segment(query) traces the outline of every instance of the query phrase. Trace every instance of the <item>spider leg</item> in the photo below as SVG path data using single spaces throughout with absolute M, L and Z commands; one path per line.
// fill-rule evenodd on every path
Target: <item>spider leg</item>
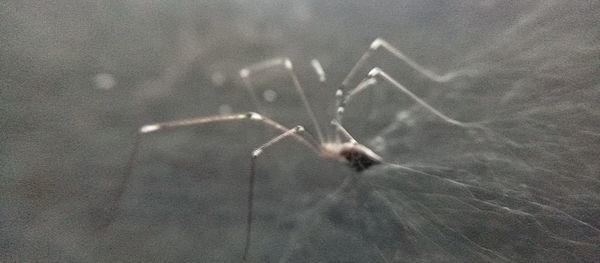
M 320 62 L 316 59 L 312 59 L 311 61 L 311 65 L 315 71 L 318 76 L 318 78 L 321 83 L 326 82 L 326 75 L 324 70 Z
M 325 142 L 321 128 L 318 123 L 301 85 L 295 72 L 294 73 L 292 62 L 287 58 L 276 58 L 252 65 L 241 70 L 239 74 L 242 79 L 243 83 L 250 92 L 257 106 L 260 108 L 256 94 L 254 92 L 252 83 L 249 78 L 251 74 L 276 67 L 283 67 L 284 69 L 289 75 L 296 90 L 299 95 L 305 109 L 316 131 L 320 143 Z M 324 78 L 324 72 L 321 76 L 317 68 L 317 74 L 319 74 L 319 78 Z
M 423 100 L 390 76 L 381 69 L 376 67 L 371 70 L 368 74 L 369 79 L 370 78 L 380 77 L 390 83 L 416 102 L 428 110 L 435 115 L 447 122 L 451 124 L 463 127 L 469 127 L 474 125 L 474 123 L 467 123 L 459 121 L 449 117 L 436 109 Z M 353 94 L 351 92 L 346 98 L 347 102 Z
M 136 136 L 131 153 L 129 157 L 124 176 L 121 181 L 115 195 L 114 199 L 111 201 L 109 213 L 109 225 L 115 220 L 121 200 L 132 175 L 135 167 L 136 158 L 139 153 L 143 137 L 148 134 L 163 131 L 192 126 L 207 124 L 211 123 L 230 122 L 247 120 L 260 122 L 271 128 L 284 132 L 290 130 L 272 119 L 253 112 L 235 114 L 184 119 L 180 120 L 143 125 L 136 133 Z M 295 133 L 290 135 L 294 139 L 300 142 L 318 153 L 318 143 L 314 137 L 308 133 L 309 136 L 304 137 Z
M 286 131 L 279 135 L 257 148 L 252 152 L 250 171 L 249 183 L 248 200 L 248 209 L 246 227 L 246 238 L 243 257 L 243 260 L 246 261 L 250 247 L 251 239 L 251 229 L 253 218 L 253 203 L 254 189 L 256 174 L 256 161 L 259 156 L 263 153 L 265 149 L 286 138 L 289 137 L 295 138 L 301 132 L 305 131 L 304 127 L 300 126 L 297 126 L 293 128 Z
M 357 72 L 372 55 L 376 51 L 381 47 L 397 58 L 404 62 L 424 76 L 436 82 L 446 82 L 461 76 L 472 76 L 477 72 L 470 70 L 464 70 L 454 71 L 441 75 L 435 73 L 430 70 L 425 68 L 407 56 L 401 51 L 390 44 L 385 40 L 381 38 L 376 38 L 371 44 L 369 48 L 360 58 L 356 64 L 355 64 L 342 83 L 342 87 L 347 87 L 349 82 Z
M 351 90 L 346 95 L 342 89 L 338 89 L 336 92 L 336 109 L 335 120 L 342 124 L 342 119 L 345 108 L 345 106 L 349 101 L 353 97 L 366 89 L 372 85 L 376 84 L 377 80 L 374 78 L 364 78 L 356 87 Z
M 331 121 L 331 124 L 335 127 L 337 132 L 336 134 L 340 134 L 340 133 L 349 141 L 353 144 L 357 144 L 358 142 L 353 137 L 338 121 L 338 120 L 335 119 Z
M 375 67 L 368 73 L 368 77 L 362 81 L 353 89 L 346 94 L 340 89 L 336 92 L 337 108 L 336 120 L 341 124 L 345 105 L 356 95 L 377 83 L 377 77 L 380 77 L 384 80 L 390 83 L 416 102 L 431 112 L 445 121 L 451 124 L 463 127 L 469 127 L 476 126 L 476 123 L 472 123 L 462 122 L 449 117 L 433 107 L 412 92 L 379 68 Z

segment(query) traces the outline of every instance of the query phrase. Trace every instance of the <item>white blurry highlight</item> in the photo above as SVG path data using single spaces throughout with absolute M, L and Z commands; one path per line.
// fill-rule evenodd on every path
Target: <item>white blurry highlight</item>
M 245 69 L 240 70 L 239 74 L 241 78 L 247 78 L 249 75 L 249 70 L 247 68 L 243 68 Z
M 252 153 L 252 156 L 255 157 L 259 156 L 263 151 L 260 147 L 259 149 L 255 149 Z
M 381 73 L 381 69 L 377 67 L 376 67 L 372 69 L 371 69 L 368 74 L 369 77 L 373 77 Z
M 211 76 L 211 81 L 213 85 L 219 87 L 223 86 L 227 79 L 224 73 L 217 71 L 218 72 L 214 72 Z
M 159 130 L 161 127 L 160 125 L 154 124 L 152 125 L 146 125 L 141 127 L 139 131 L 141 133 L 148 133 Z
M 386 148 L 386 143 L 385 139 L 381 136 L 376 136 L 370 141 L 370 145 L 372 145 L 374 150 L 378 152 L 384 152 Z
M 113 76 L 113 75 L 106 73 L 99 73 L 93 77 L 93 81 L 96 89 L 107 90 L 113 89 L 116 84 L 116 81 Z
M 325 72 L 320 62 L 316 59 L 312 59 L 311 62 L 312 67 L 314 68 L 319 78 L 320 83 L 321 82 L 325 82 L 326 80 Z
M 249 114 L 248 112 L 248 118 L 252 120 L 261 120 L 264 118 L 259 114 L 254 112 L 250 112 Z
M 293 70 L 293 65 L 291 61 L 290 60 L 286 58 L 285 60 L 284 58 L 284 65 L 286 68 L 291 70 L 292 68 Z
M 375 49 L 376 49 L 383 44 L 384 41 L 380 38 L 378 38 L 374 40 L 370 46 L 370 49 L 374 50 Z
M 277 99 L 278 95 L 277 92 L 274 91 L 270 89 L 268 89 L 264 91 L 262 95 L 263 95 L 263 99 L 268 102 L 273 102 Z

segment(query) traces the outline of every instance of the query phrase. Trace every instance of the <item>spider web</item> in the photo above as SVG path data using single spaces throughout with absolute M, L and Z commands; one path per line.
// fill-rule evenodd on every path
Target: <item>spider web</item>
M 599 157 L 600 151 L 600 88 L 597 77 L 590 80 L 587 76 L 600 76 L 598 57 L 600 50 L 585 39 L 573 39 L 572 32 L 565 32 L 562 27 L 580 25 L 584 22 L 573 11 L 586 12 L 576 5 L 560 11 L 561 3 L 553 2 L 539 7 L 498 36 L 490 47 L 473 52 L 466 60 L 478 65 L 480 74 L 474 83 L 440 92 L 428 98 L 442 107 L 454 102 L 465 104 L 472 110 L 461 112 L 461 106 L 452 105 L 456 119 L 478 120 L 483 125 L 478 128 L 457 128 L 438 121 L 425 110 L 415 107 L 396 112 L 395 120 L 370 139 L 370 145 L 400 165 L 387 165 L 368 171 L 355 181 L 352 188 L 341 189 L 303 217 L 303 225 L 292 236 L 284 262 L 319 261 L 338 262 L 596 262 L 600 257 L 600 198 Z M 552 24 L 545 21 L 560 14 L 564 16 L 564 24 Z M 555 33 L 548 39 L 549 32 Z

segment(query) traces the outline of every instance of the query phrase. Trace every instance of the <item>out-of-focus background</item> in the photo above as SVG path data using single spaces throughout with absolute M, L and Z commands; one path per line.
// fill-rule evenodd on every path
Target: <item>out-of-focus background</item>
M 138 126 L 152 122 L 256 110 L 237 73 L 243 67 L 271 58 L 289 56 L 323 127 L 332 116 L 334 91 L 374 38 L 382 37 L 431 71 L 442 73 L 465 69 L 476 74 L 440 84 L 429 80 L 386 52 L 378 51 L 350 84 L 355 85 L 374 65 L 382 68 L 437 109 L 457 120 L 482 124 L 479 128 L 462 128 L 443 122 L 385 82 L 359 96 L 347 107 L 346 127 L 356 138 L 391 162 L 419 170 L 413 171 L 383 164 L 358 175 L 342 164 L 322 160 L 298 143 L 289 140 L 271 148 L 259 160 L 254 227 L 249 262 L 600 262 L 600 2 L 590 0 L 484 1 L 159 1 L 10 1 L 0 2 L 0 262 L 240 262 L 243 251 L 250 151 L 276 134 L 258 124 L 245 122 L 203 126 L 145 136 L 131 176 L 124 180 L 126 166 Z M 304 124 L 314 132 L 283 70 L 271 70 L 252 76 L 264 113 L 288 125 Z M 317 57 L 327 73 L 327 85 L 320 85 L 309 61 Z

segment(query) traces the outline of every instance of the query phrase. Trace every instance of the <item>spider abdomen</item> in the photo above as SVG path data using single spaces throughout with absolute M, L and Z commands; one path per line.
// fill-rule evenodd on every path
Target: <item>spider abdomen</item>
M 369 168 L 374 165 L 382 163 L 383 159 L 378 155 L 368 148 L 360 144 L 348 144 L 341 148 L 339 153 L 346 161 L 349 166 L 358 172 L 360 172 Z

